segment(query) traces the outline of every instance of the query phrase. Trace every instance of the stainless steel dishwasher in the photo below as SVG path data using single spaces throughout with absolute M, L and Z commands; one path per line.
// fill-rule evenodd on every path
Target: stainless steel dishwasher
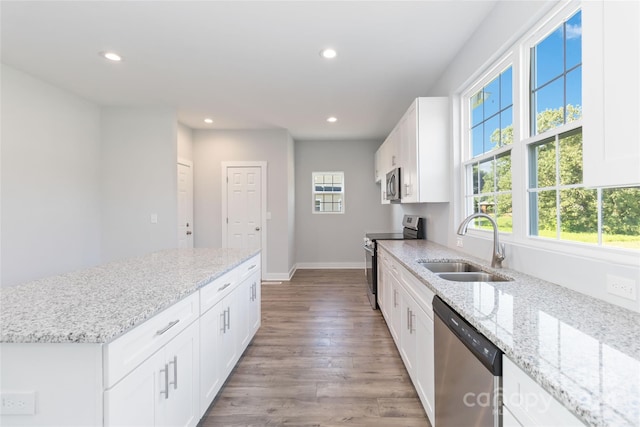
M 433 298 L 434 322 L 435 390 L 435 427 L 460 427 L 473 426 L 500 427 L 502 423 L 502 398 L 501 394 L 502 384 L 502 351 L 493 344 L 437 296 Z

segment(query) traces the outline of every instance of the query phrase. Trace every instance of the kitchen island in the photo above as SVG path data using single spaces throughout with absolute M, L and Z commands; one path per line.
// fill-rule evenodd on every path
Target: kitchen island
M 213 396 L 237 361 L 259 325 L 260 250 L 218 248 L 214 249 L 171 249 L 35 281 L 4 289 L 0 293 L 0 313 L 1 393 L 12 393 L 13 406 L 0 416 L 1 425 L 91 425 L 160 424 L 167 421 L 195 425 L 210 402 L 201 398 L 200 368 L 210 370 L 214 385 L 204 392 Z M 229 357 L 218 364 L 219 353 Z M 201 355 L 201 344 L 210 352 Z M 175 420 L 169 418 L 175 414 L 185 416 Z
M 491 269 L 488 262 L 428 241 L 413 240 L 409 241 L 379 241 L 380 245 L 425 286 L 442 299 L 503 351 L 505 356 L 586 425 L 599 426 L 640 426 L 640 341 L 637 336 L 640 329 L 640 314 L 625 309 L 510 269 Z M 477 265 L 484 270 L 506 276 L 514 280 L 503 282 L 454 282 L 443 279 L 423 266 L 420 261 L 462 261 Z M 510 396 L 504 395 L 505 405 L 509 405 Z

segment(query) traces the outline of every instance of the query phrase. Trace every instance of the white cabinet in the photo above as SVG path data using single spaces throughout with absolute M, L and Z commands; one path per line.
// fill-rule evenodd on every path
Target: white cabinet
M 400 130 L 398 126 L 395 127 L 378 149 L 375 155 L 375 166 L 374 164 L 376 182 L 381 182 L 381 203 L 386 204 L 390 203 L 386 198 L 386 183 L 385 185 L 386 174 L 393 169 L 399 167 L 400 163 L 400 146 Z
M 435 294 L 385 251 L 379 248 L 378 252 L 380 271 L 383 278 L 383 301 L 381 308 L 391 334 L 395 341 L 404 363 L 432 425 L 434 420 L 435 395 L 433 318 L 431 300 Z
M 640 184 L 640 90 L 640 18 L 640 3 L 636 1 L 625 1 L 595 0 L 582 3 L 583 37 L 583 54 L 583 183 L 588 186 L 619 186 Z
M 504 408 L 510 413 L 505 416 L 505 426 L 540 427 L 564 426 L 568 427 L 572 426 L 583 427 L 583 423 L 579 420 L 566 408 L 519 368 L 507 357 L 503 355 L 503 400 Z
M 261 274 L 259 257 L 257 256 L 241 265 L 237 270 L 233 270 L 200 290 L 201 298 L 200 339 L 200 416 L 205 413 L 260 326 L 260 282 Z
M 169 342 L 159 351 L 146 360 L 110 389 L 105 392 L 105 426 L 195 426 L 200 419 L 198 396 L 198 359 L 199 355 L 198 322 L 194 322 Z
M 448 114 L 448 98 L 444 97 L 434 98 L 417 98 L 411 105 L 400 121 L 400 158 L 402 195 L 401 203 L 448 202 L 450 193 L 449 184 L 449 148 L 447 136 Z

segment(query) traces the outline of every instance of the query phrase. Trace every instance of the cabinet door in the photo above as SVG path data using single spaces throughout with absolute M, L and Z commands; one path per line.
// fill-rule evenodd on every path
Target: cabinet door
M 155 408 L 159 397 L 160 372 L 156 368 L 163 363 L 163 354 L 162 350 L 152 356 L 131 372 L 122 380 L 104 393 L 105 414 L 104 418 L 105 426 L 152 426 L 156 424 Z
M 418 145 L 417 122 L 417 101 L 414 101 L 401 120 L 399 125 L 401 130 L 400 149 L 402 161 L 401 169 L 402 199 L 402 203 L 410 203 L 419 202 L 418 173 Z
M 249 280 L 250 285 L 249 288 L 249 304 L 247 317 L 248 317 L 249 334 L 247 342 L 244 347 L 245 349 L 261 325 L 261 279 L 260 272 L 256 272 Z
M 404 289 L 400 289 L 400 294 L 402 321 L 400 329 L 400 352 L 406 368 L 413 380 L 415 375 L 417 343 L 416 332 L 416 308 L 412 299 Z
M 384 259 L 385 256 L 382 250 L 378 249 L 376 254 L 377 260 L 377 294 L 376 296 L 379 307 L 386 321 L 388 322 L 389 315 L 388 310 L 389 296 L 389 292 L 387 280 L 386 275 L 387 274 L 386 267 L 387 269 Z
M 396 342 L 396 346 L 399 346 L 401 337 L 400 335 L 402 324 L 402 313 L 401 304 L 400 285 L 397 277 L 392 274 L 388 274 L 387 276 L 390 287 L 390 300 L 389 304 L 390 320 L 388 326 L 392 336 Z
M 434 349 L 434 329 L 433 318 L 427 313 L 420 308 L 416 307 L 415 312 L 416 361 L 415 374 L 413 381 L 424 408 L 432 425 L 435 424 L 434 412 L 435 404 Z
M 200 409 L 200 415 L 202 416 L 214 399 L 221 387 L 224 380 L 222 377 L 220 357 L 219 353 L 222 346 L 222 329 L 223 325 L 222 312 L 222 308 L 223 302 L 221 301 L 202 315 L 200 319 Z
M 583 141 L 584 185 L 589 186 L 612 186 L 637 185 L 640 181 L 640 120 L 640 78 L 640 29 L 638 25 L 640 18 L 640 3 L 636 1 L 623 1 L 595 0 L 582 3 L 583 36 L 583 54 Z
M 164 369 L 168 370 L 167 375 L 160 379 L 160 388 L 163 392 L 156 411 L 157 415 L 156 425 L 163 426 L 184 426 L 195 426 L 200 419 L 198 394 L 199 390 L 199 338 L 198 334 L 199 322 L 195 322 L 165 346 L 164 353 Z

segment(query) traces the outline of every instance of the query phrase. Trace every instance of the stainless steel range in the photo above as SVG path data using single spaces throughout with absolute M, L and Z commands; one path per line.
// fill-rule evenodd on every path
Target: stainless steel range
M 419 239 L 426 239 L 425 220 L 417 215 L 404 215 L 402 223 L 403 229 L 403 233 L 366 233 L 364 239 L 365 261 L 365 265 L 367 280 L 367 294 L 371 305 L 373 309 L 378 309 L 377 298 L 377 265 L 376 250 L 378 240 L 396 240 Z

